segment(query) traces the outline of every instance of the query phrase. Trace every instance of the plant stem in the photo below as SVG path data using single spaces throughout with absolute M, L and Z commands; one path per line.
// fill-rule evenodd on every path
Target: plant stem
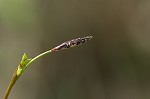
M 41 54 L 40 54 L 32 59 L 27 65 L 26 65 L 24 70 L 33 62 L 39 58 L 43 56 L 52 52 L 53 51 L 49 50 L 45 52 Z
M 19 76 L 17 76 L 17 69 L 14 73 L 12 78 L 10 82 L 8 87 L 4 96 L 4 99 L 7 99 L 12 88 L 18 79 L 21 75 Z M 23 73 L 28 66 L 36 60 L 41 57 L 52 52 L 53 51 L 49 50 L 33 58 L 25 67 L 22 72 Z
M 16 81 L 18 80 L 19 76 L 18 77 L 16 73 L 17 69 L 14 73 L 12 78 L 10 82 L 8 87 L 4 96 L 4 99 L 7 99 L 12 88 Z

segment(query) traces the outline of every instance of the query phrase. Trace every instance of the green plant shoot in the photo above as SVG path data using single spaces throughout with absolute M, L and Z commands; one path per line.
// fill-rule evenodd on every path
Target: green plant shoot
M 60 51 L 61 50 L 66 49 L 80 45 L 88 41 L 93 37 L 91 36 L 86 36 L 88 37 L 79 38 L 70 40 L 63 43 L 53 48 L 52 49 L 45 52 L 41 54 L 40 54 L 37 56 L 31 59 L 30 57 L 29 59 L 25 52 L 24 55 L 23 53 L 22 59 L 13 75 L 8 87 L 4 96 L 4 99 L 7 99 L 12 88 L 18 79 L 23 73 L 30 64 L 39 58 L 43 56 L 52 52 Z

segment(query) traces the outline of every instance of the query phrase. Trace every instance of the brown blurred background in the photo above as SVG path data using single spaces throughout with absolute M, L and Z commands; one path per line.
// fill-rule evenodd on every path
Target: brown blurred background
M 87 43 L 81 46 L 67 50 L 62 51 L 48 55 L 34 62 L 17 82 L 11 92 L 9 99 L 150 99 L 150 0 L 0 0 L 0 97 L 2 98 L 13 73 L 19 63 L 24 52 L 26 52 L 28 56 L 33 57 L 67 40 L 79 37 L 83 37 L 89 35 L 94 35 L 93 39 Z

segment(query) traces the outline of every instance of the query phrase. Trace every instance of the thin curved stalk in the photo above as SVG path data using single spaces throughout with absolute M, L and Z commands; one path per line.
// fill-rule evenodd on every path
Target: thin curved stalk
M 48 51 L 47 51 L 39 55 L 32 59 L 31 60 L 24 68 L 21 72 L 21 73 L 18 77 L 17 72 L 17 70 L 15 71 L 9 85 L 8 86 L 8 87 L 4 96 L 4 99 L 7 99 L 12 88 L 18 79 L 22 74 L 28 66 L 36 60 L 45 55 L 50 53 L 52 51 L 50 50 Z M 18 65 L 18 67 L 19 67 L 19 66 Z

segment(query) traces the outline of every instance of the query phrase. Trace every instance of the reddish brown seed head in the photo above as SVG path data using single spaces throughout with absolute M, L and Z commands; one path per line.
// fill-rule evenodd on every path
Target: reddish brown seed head
M 51 49 L 51 51 L 57 51 L 70 48 L 70 47 L 74 47 L 82 44 L 90 40 L 93 36 L 86 36 L 86 37 L 74 39 L 67 41 L 55 47 L 56 48 Z

